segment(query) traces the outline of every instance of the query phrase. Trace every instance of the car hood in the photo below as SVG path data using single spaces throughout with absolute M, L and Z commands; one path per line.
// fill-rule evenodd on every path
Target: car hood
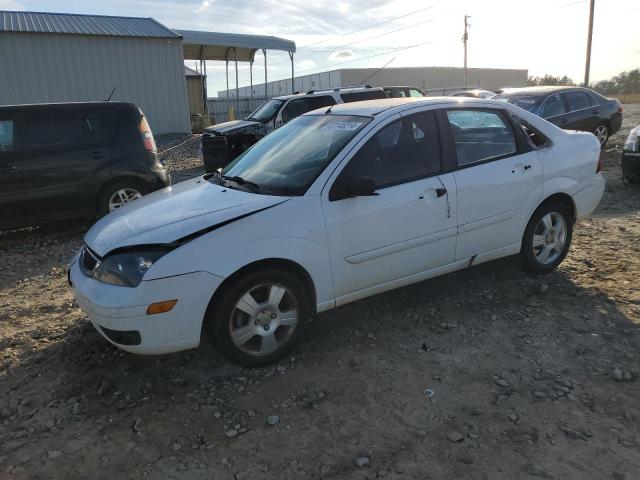
M 201 176 L 152 193 L 107 215 L 98 221 L 85 235 L 85 244 L 97 254 L 103 256 L 116 249 L 135 245 L 170 244 L 210 231 L 218 225 L 225 224 L 250 214 L 286 201 L 288 197 L 261 195 L 227 188 L 214 184 Z
M 230 133 L 237 133 L 244 130 L 251 131 L 264 128 L 263 124 L 257 121 L 245 120 L 235 120 L 231 121 L 222 123 L 206 128 L 205 132 L 224 135 Z

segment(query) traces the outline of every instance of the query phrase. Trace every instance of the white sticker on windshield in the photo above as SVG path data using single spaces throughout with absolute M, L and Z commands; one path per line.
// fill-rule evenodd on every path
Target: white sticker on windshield
M 353 131 L 358 129 L 362 124 L 359 122 L 350 122 L 346 121 L 344 122 L 335 122 L 329 123 L 323 126 L 322 130 L 333 131 L 339 130 L 348 131 Z

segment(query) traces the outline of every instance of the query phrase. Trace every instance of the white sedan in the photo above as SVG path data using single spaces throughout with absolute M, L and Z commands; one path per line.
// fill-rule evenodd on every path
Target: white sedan
M 208 174 L 153 193 L 102 218 L 86 234 L 83 248 L 70 266 L 69 277 L 79 303 L 99 332 L 113 344 L 132 353 L 157 354 L 198 347 L 203 332 L 211 334 L 218 348 L 232 360 L 251 367 L 271 363 L 286 354 L 298 340 L 310 316 L 365 297 L 506 256 L 519 254 L 527 270 L 542 273 L 555 269 L 567 255 L 575 222 L 593 211 L 601 199 L 605 184 L 599 165 L 600 145 L 592 133 L 567 132 L 513 105 L 489 100 L 448 98 L 390 99 L 338 105 L 301 116 L 261 140 L 217 175 Z

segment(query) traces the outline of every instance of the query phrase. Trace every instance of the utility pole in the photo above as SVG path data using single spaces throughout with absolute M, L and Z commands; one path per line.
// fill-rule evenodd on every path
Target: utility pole
M 584 86 L 588 88 L 589 82 L 591 55 L 592 40 L 593 24 L 594 12 L 595 0 L 590 0 L 590 5 L 589 22 L 588 33 L 587 46 L 586 59 L 584 81 Z
M 467 52 L 468 32 L 468 28 L 471 26 L 468 22 L 469 15 L 464 15 L 464 33 L 462 39 L 464 46 L 464 87 L 467 87 L 468 80 L 467 61 Z

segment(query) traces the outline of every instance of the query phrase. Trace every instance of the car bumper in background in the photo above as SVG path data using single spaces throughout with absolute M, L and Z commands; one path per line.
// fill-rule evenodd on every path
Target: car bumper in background
M 141 282 L 138 287 L 132 288 L 107 284 L 86 276 L 81 271 L 77 262 L 73 262 L 69 270 L 69 280 L 73 287 L 77 302 L 94 326 L 103 337 L 116 346 L 129 352 L 141 354 L 163 354 L 197 347 L 199 345 L 203 320 L 210 298 L 224 279 L 205 272 L 197 272 L 155 280 Z M 147 314 L 147 309 L 150 304 L 170 300 L 178 300 L 173 309 L 165 313 Z
M 230 162 L 230 155 L 227 137 L 223 135 L 216 135 L 205 133 L 202 136 L 201 154 L 206 172 L 209 173 L 216 171 L 217 169 L 225 167 Z
M 584 188 L 573 195 L 573 197 L 576 207 L 576 219 L 579 220 L 591 214 L 597 207 L 601 200 L 605 189 L 605 177 L 599 172 L 596 176 L 596 181 L 592 184 Z
M 616 113 L 611 117 L 610 121 L 611 125 L 611 130 L 610 135 L 614 134 L 620 130 L 622 123 L 622 114 L 620 113 Z

